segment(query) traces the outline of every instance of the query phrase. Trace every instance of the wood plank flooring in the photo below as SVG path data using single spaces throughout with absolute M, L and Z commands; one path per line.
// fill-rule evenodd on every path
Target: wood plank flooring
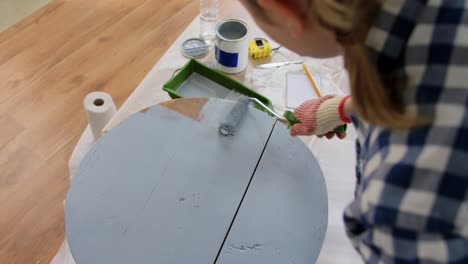
M 161 0 L 53 0 L 41 9 L 0 34 L 0 263 L 49 263 L 64 239 L 63 203 L 69 184 L 68 159 L 86 124 L 86 117 L 82 105 L 83 96 L 92 91 L 105 91 L 112 95 L 116 104 L 120 106 L 177 37 L 193 19 L 199 11 L 198 1 L 186 0 L 165 1 Z

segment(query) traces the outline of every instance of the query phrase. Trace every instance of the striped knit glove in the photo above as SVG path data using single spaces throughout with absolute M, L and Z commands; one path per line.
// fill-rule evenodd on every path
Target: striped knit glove
M 347 96 L 337 95 L 327 95 L 317 99 L 307 100 L 294 110 L 294 115 L 299 122 L 291 127 L 290 132 L 292 136 L 301 135 L 324 135 L 333 130 L 337 127 L 344 124 L 345 122 L 340 115 L 339 107 L 342 107 Z

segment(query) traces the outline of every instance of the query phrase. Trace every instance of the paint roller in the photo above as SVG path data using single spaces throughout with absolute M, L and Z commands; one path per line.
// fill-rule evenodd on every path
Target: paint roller
M 230 136 L 234 135 L 239 124 L 245 115 L 249 106 L 250 102 L 254 102 L 271 114 L 278 120 L 290 126 L 294 124 L 299 122 L 291 111 L 286 111 L 284 115 L 285 116 L 281 116 L 267 106 L 256 98 L 243 96 L 240 96 L 236 101 L 234 105 L 230 111 L 221 123 L 219 127 L 219 133 L 225 136 Z
M 243 96 L 240 96 L 236 101 L 232 108 L 221 123 L 219 127 L 218 132 L 224 136 L 230 136 L 234 135 L 237 129 L 239 124 L 245 115 L 248 109 L 250 102 L 254 102 L 260 106 L 265 110 L 272 115 L 278 120 L 288 126 L 288 128 L 295 124 L 299 122 L 295 117 L 293 112 L 289 111 L 290 110 L 285 111 L 284 115 L 282 116 L 278 114 L 256 98 Z M 346 132 L 346 124 L 335 129 L 334 132 L 339 133 Z

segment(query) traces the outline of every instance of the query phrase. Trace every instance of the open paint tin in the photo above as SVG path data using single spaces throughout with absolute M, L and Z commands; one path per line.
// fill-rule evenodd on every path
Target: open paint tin
M 246 69 L 248 62 L 248 41 L 249 43 L 248 35 L 249 31 L 246 23 L 240 20 L 234 19 L 227 19 L 229 20 L 224 20 L 219 23 L 216 28 L 215 55 L 218 69 L 226 73 L 233 74 L 238 73 Z

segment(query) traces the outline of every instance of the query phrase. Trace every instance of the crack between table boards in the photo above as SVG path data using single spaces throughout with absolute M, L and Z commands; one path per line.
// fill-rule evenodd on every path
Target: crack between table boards
M 149 201 L 153 194 L 155 190 L 159 185 L 159 181 L 156 181 L 151 190 L 151 191 L 147 197 L 142 208 L 137 212 L 135 216 L 122 230 L 122 235 L 125 235 L 130 227 L 133 225 L 136 220 L 145 210 L 149 202 Z M 170 160 L 171 162 L 175 156 L 176 152 L 175 150 L 174 153 L 171 154 L 162 173 L 160 177 L 164 177 L 164 176 L 166 173 L 170 164 Z
M 275 120 L 272 127 L 264 146 L 256 165 L 248 183 L 243 195 L 238 206 L 229 226 L 229 227 L 223 240 L 213 263 L 216 264 L 221 253 L 225 243 L 229 235 L 234 223 L 237 216 L 239 212 L 245 198 L 251 184 L 254 176 L 261 161 L 268 144 L 278 120 Z

